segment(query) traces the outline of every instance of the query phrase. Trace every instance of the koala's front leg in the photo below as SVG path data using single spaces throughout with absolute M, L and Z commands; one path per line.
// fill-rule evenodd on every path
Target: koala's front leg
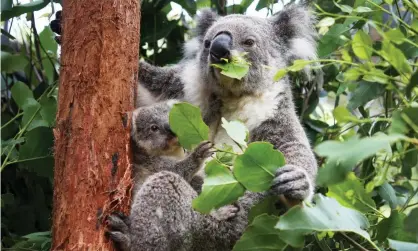
M 250 132 L 251 137 L 251 141 L 267 141 L 271 143 L 280 151 L 284 154 L 286 162 L 286 166 L 279 168 L 276 173 L 270 192 L 275 195 L 283 195 L 287 198 L 294 201 L 311 200 L 314 192 L 317 169 L 317 164 L 313 152 L 310 147 L 308 139 L 296 115 L 291 97 L 290 89 L 281 96 L 275 116 L 264 122 L 258 127 Z
M 211 156 L 214 152 L 213 148 L 213 144 L 209 141 L 204 141 L 197 146 L 184 160 L 180 161 L 175 164 L 173 172 L 180 174 L 186 181 L 190 182 L 195 174 L 199 169 L 203 163 L 205 159 Z
M 129 217 L 124 215 L 121 213 L 114 213 L 107 217 L 108 226 L 108 230 L 105 234 L 112 240 L 114 245 L 117 250 L 122 251 L 129 251 L 130 249 L 130 242 L 131 244 L 129 225 L 130 225 L 129 221 Z

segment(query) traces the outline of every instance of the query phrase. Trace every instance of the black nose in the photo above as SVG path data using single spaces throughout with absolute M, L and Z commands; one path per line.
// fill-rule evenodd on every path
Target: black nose
M 225 63 L 222 59 L 230 59 L 230 52 L 232 45 L 232 39 L 230 35 L 223 33 L 222 33 L 215 37 L 215 38 L 212 42 L 212 44 L 210 50 L 211 59 L 213 63 L 220 63 L 224 62 Z
M 170 124 L 165 124 L 164 127 L 165 130 L 170 136 L 175 137 L 176 135 L 175 134 L 171 129 L 169 125 Z

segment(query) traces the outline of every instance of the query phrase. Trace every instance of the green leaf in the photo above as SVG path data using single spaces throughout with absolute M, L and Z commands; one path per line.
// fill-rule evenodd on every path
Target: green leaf
M 348 109 L 342 106 L 337 106 L 333 111 L 334 118 L 338 121 L 336 122 L 343 124 L 352 121 L 356 121 L 358 120 L 355 116 L 350 113 Z
M 327 27 L 331 26 L 335 23 L 335 19 L 331 17 L 326 17 L 322 19 L 318 22 L 317 26 L 320 27 Z
M 264 214 L 255 218 L 253 222 L 249 225 L 244 233 L 240 239 L 234 246 L 233 251 L 251 251 L 249 250 L 260 251 L 284 250 L 288 245 L 280 239 L 279 230 L 275 229 L 275 226 L 279 218 L 275 216 L 271 216 Z
M 363 13 L 372 12 L 373 10 L 367 7 L 360 6 L 354 9 L 354 11 L 358 13 Z
M 358 211 L 341 206 L 336 200 L 324 196 L 320 194 L 316 194 L 314 197 L 315 205 L 311 206 L 305 204 L 302 206 L 295 206 L 282 216 L 275 227 L 283 231 L 293 231 L 297 234 L 309 234 L 315 232 L 331 231 L 334 232 L 351 232 L 359 235 L 371 242 L 369 234 L 364 230 L 369 227 L 369 223 L 366 217 Z
M 1 66 L 2 64 L 1 70 L 2 72 L 11 73 L 22 70 L 24 70 L 24 69 L 28 63 L 28 62 L 27 58 L 23 55 L 19 54 L 11 54 L 7 52 L 1 51 Z
M 412 177 L 412 168 L 418 166 L 418 149 L 414 146 L 411 144 L 406 150 L 406 152 L 404 156 L 404 158 L 402 158 L 402 172 L 401 170 L 402 175 L 403 175 L 409 179 L 413 178 Z
M 363 72 L 364 76 L 363 75 L 363 79 L 369 82 L 375 82 L 383 84 L 387 84 L 388 80 L 389 80 L 387 75 L 381 70 L 373 68 L 373 69 L 368 70 Z
M 416 243 L 412 243 L 408 242 L 398 241 L 390 239 L 388 239 L 389 243 L 389 247 L 397 251 L 414 251 L 418 250 L 418 244 Z
M 206 164 L 205 171 L 207 176 L 205 177 L 204 182 L 201 193 L 198 197 L 193 200 L 192 204 L 193 208 L 202 213 L 208 213 L 212 210 L 229 204 L 235 201 L 244 194 L 245 188 L 235 179 L 230 170 L 227 166 L 220 163 L 216 160 L 212 160 Z
M 50 1 L 44 0 L 35 0 L 35 1 L 25 4 L 16 5 L 9 9 L 2 11 L 1 16 L 1 21 L 7 20 L 21 15 L 29 12 L 33 12 L 39 10 L 43 8 L 48 4 L 50 3 Z
M 372 54 L 371 45 L 372 47 L 372 41 L 368 34 L 367 34 L 361 30 L 360 30 L 354 35 L 352 43 L 352 48 L 355 55 L 359 58 L 365 60 L 369 60 Z
M 56 36 L 55 35 L 52 31 L 49 26 L 45 26 L 44 30 L 39 34 L 39 36 L 40 42 L 42 46 L 46 51 L 46 53 L 42 50 L 41 55 L 42 53 L 42 64 L 44 68 L 44 71 L 50 85 L 53 84 L 54 80 L 55 72 L 55 63 L 57 56 L 57 50 L 58 46 L 54 38 Z
M 48 125 L 52 127 L 55 123 L 55 119 L 57 110 L 57 102 L 55 98 L 49 97 L 46 96 L 46 95 L 40 100 L 41 108 L 40 113 L 44 121 L 45 120 L 48 124 Z
M 348 69 L 345 73 L 344 71 L 344 81 L 354 81 L 358 79 L 363 73 L 357 68 L 352 68 Z
M 390 147 L 391 143 L 400 139 L 404 136 L 400 135 L 386 135 L 382 133 L 380 134 L 376 134 L 372 137 L 367 137 L 363 138 L 353 137 L 344 142 L 334 141 L 326 141 L 318 145 L 315 149 L 316 153 L 320 156 L 328 158 L 325 166 L 319 169 L 317 181 L 318 185 L 331 185 L 343 181 L 347 175 L 357 163 L 367 158 L 372 156 L 377 152 L 384 149 L 389 152 L 391 151 Z
M 233 147 L 229 145 L 225 144 L 224 143 L 220 149 L 227 151 L 229 152 L 219 152 L 221 151 L 216 152 L 216 159 L 221 163 L 225 165 L 232 166 L 233 166 L 233 164 L 237 155 L 232 153 L 227 153 L 230 152 L 234 152 Z
M 233 172 L 237 180 L 247 189 L 254 192 L 259 192 L 264 191 L 270 188 L 272 181 L 275 176 L 275 171 L 286 163 L 282 153 L 274 149 L 272 144 L 265 142 L 252 142 L 242 155 L 237 156 L 234 165 Z
M 337 48 L 345 43 L 340 37 L 340 36 L 346 32 L 351 29 L 347 25 L 339 24 L 338 23 L 330 27 L 329 31 L 320 39 L 318 47 L 318 56 L 321 58 L 325 57 L 334 52 Z
M 404 222 L 405 230 L 412 233 L 418 234 L 418 208 L 413 208 L 415 209 L 412 209 L 409 215 L 405 218 Z
M 384 184 L 380 186 L 378 192 L 381 197 L 386 201 L 388 202 L 391 208 L 392 209 L 396 209 L 396 208 L 398 205 L 398 199 L 396 195 L 396 193 L 392 186 L 387 182 L 384 183 Z
M 335 1 L 334 3 L 337 7 L 341 9 L 342 12 L 350 13 L 354 10 L 353 9 L 351 6 L 347 5 L 343 5 L 337 4 Z
M 370 101 L 376 98 L 377 98 L 383 94 L 385 90 L 385 86 L 384 86 L 380 84 L 367 82 L 360 82 L 352 94 L 348 104 L 347 107 L 349 110 L 353 110 L 368 103 Z
M 249 134 L 248 130 L 242 122 L 238 121 L 233 121 L 229 122 L 224 118 L 222 116 L 222 126 L 226 131 L 230 138 L 232 139 L 239 144 L 246 147 L 247 145 L 248 134 Z
M 382 43 L 382 48 L 380 52 L 380 53 L 384 59 L 388 61 L 398 72 L 400 74 L 410 74 L 412 73 L 412 69 L 407 60 L 405 56 L 400 49 L 396 48 L 393 44 L 388 41 L 384 40 Z
M 173 131 L 177 136 L 181 145 L 185 148 L 189 150 L 203 141 L 208 139 L 209 129 L 207 125 L 203 122 L 200 110 L 199 108 L 190 104 L 186 103 L 178 103 L 174 105 L 169 114 L 169 122 L 170 126 Z
M 287 73 L 287 69 L 282 69 L 278 70 L 274 76 L 274 78 L 273 78 L 275 82 L 276 82 L 283 78 Z
M 248 222 L 250 223 L 258 216 L 263 214 L 274 215 L 279 215 L 280 211 L 276 205 L 279 200 L 278 196 L 274 196 L 270 195 L 270 196 L 265 197 L 262 201 L 252 207 L 249 213 L 248 219 L 249 218 Z
M 382 242 L 388 238 L 397 240 L 402 241 L 415 241 L 415 237 L 413 233 L 406 232 L 404 229 L 404 222 L 406 215 L 397 211 L 398 210 L 392 210 L 389 218 L 384 219 L 378 223 L 377 228 L 377 234 L 376 239 Z
M 27 126 L 27 131 L 29 131 L 35 128 L 40 127 L 47 127 L 49 126 L 48 122 L 43 119 L 40 112 L 41 110 L 41 106 L 37 101 L 33 99 L 29 99 L 29 101 L 27 105 L 24 109 L 24 113 L 22 118 L 21 125 L 22 128 L 26 126 Z
M 226 63 L 222 64 L 211 64 L 211 66 L 218 68 L 222 70 L 220 73 L 228 77 L 233 78 L 240 80 L 248 73 L 249 69 L 250 63 L 246 61 L 245 57 L 244 57 L 246 53 L 233 53 L 233 55 L 231 61 L 229 62 L 225 59 Z
M 355 209 L 363 213 L 374 211 L 373 208 L 377 208 L 374 201 L 369 194 L 365 192 L 364 186 L 356 176 L 353 172 L 349 172 L 345 181 L 328 187 L 328 192 L 326 195 L 329 197 L 334 198 L 343 206 Z
M 415 88 L 415 93 L 418 93 L 418 75 L 418 71 L 415 71 L 412 76 L 408 85 L 405 90 L 406 94 L 407 97 L 410 98 L 413 91 Z
M 296 72 L 302 70 L 306 65 L 310 64 L 310 61 L 302 60 L 295 60 L 292 65 L 293 66 L 291 66 L 287 68 L 289 71 Z
M 384 33 L 386 38 L 393 42 L 397 44 L 400 44 L 404 42 L 405 37 L 402 32 L 398 29 L 392 29 Z
M 11 90 L 13 99 L 16 103 L 20 109 L 24 109 L 28 106 L 34 101 L 36 102 L 34 99 L 33 93 L 32 92 L 27 85 L 21 82 L 17 82 L 12 86 Z

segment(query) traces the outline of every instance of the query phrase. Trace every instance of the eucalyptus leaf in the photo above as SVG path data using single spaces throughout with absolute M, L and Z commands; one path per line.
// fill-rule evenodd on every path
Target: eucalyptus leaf
M 345 181 L 340 183 L 329 186 L 327 196 L 335 199 L 342 205 L 359 211 L 363 213 L 373 212 L 376 208 L 375 203 L 370 194 L 366 193 L 364 186 L 356 176 L 353 172 L 348 173 Z
M 406 242 L 389 239 L 388 238 L 389 243 L 389 247 L 397 251 L 414 251 L 418 250 L 418 243 L 416 243 Z
M 229 137 L 239 144 L 246 147 L 247 146 L 248 134 L 249 134 L 248 130 L 242 122 L 238 121 L 233 121 L 229 122 L 224 118 L 222 118 L 222 125 L 221 125 L 226 131 Z
M 206 164 L 205 171 L 206 175 L 202 189 L 202 191 L 197 198 L 194 199 L 192 203 L 193 208 L 199 212 L 207 214 L 212 210 L 231 203 L 235 201 L 245 193 L 245 189 L 234 177 L 228 166 L 224 165 L 220 163 L 216 160 L 212 160 Z
M 178 103 L 174 104 L 169 114 L 169 121 L 170 127 L 177 136 L 181 145 L 185 148 L 189 150 L 193 148 L 201 142 L 208 139 L 209 135 L 209 130 L 208 126 L 204 123 L 199 108 L 187 103 Z
M 366 60 L 370 60 L 370 58 L 372 54 L 371 45 L 372 47 L 372 41 L 368 34 L 361 30 L 359 30 L 354 36 L 352 42 L 352 48 L 354 52 L 354 53 L 358 58 Z
M 283 231 L 295 231 L 295 235 L 308 234 L 315 232 L 331 231 L 334 232 L 351 232 L 356 234 L 371 242 L 369 234 L 365 230 L 369 228 L 369 223 L 366 217 L 359 212 L 355 210 L 341 206 L 335 199 L 326 197 L 320 194 L 316 194 L 314 197 L 315 205 L 309 206 L 305 204 L 302 206 L 296 206 L 290 209 L 287 213 L 280 217 L 280 220 L 275 227 Z
M 285 242 L 280 239 L 280 231 L 274 227 L 279 219 L 277 216 L 272 216 L 264 214 L 255 218 L 251 224 L 248 227 L 238 242 L 234 245 L 233 251 L 260 251 L 283 250 L 288 246 Z
M 264 191 L 270 188 L 272 181 L 275 176 L 275 171 L 286 163 L 282 153 L 274 149 L 270 143 L 264 142 L 253 142 L 248 145 L 248 147 L 243 154 L 239 155 L 235 160 L 233 172 L 237 180 L 247 189 L 254 192 L 259 192 Z
M 353 137 L 344 142 L 334 141 L 326 141 L 318 145 L 315 150 L 318 155 L 323 157 L 327 157 L 326 165 L 319 170 L 317 181 L 319 185 L 331 185 L 343 181 L 347 175 L 357 163 L 373 155 L 377 152 L 381 150 L 391 151 L 390 146 L 392 143 L 402 138 L 402 135 L 391 135 L 379 134 L 372 137 L 367 137 L 363 138 Z

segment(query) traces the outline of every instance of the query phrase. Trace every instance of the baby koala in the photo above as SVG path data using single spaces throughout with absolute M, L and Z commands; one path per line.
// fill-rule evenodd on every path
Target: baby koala
M 132 194 L 132 202 L 130 215 L 126 216 L 120 213 L 113 213 L 107 218 L 108 226 L 107 236 L 112 240 L 118 250 L 125 251 L 135 250 L 139 247 L 132 247 L 131 243 L 137 236 L 135 224 L 139 221 L 137 211 L 143 211 L 141 207 L 146 206 L 145 200 L 152 200 L 152 198 L 144 198 L 140 196 L 143 188 L 149 186 L 157 186 L 160 184 L 154 184 L 147 178 L 153 175 L 157 175 L 163 178 L 165 174 L 169 171 L 177 174 L 189 183 L 195 191 L 195 196 L 200 191 L 203 180 L 200 176 L 194 176 L 201 166 L 206 158 L 210 157 L 213 152 L 213 143 L 206 141 L 200 144 L 190 153 L 186 155 L 177 138 L 170 128 L 169 123 L 169 112 L 171 108 L 177 101 L 170 100 L 138 108 L 133 112 L 131 138 L 133 144 L 134 159 L 133 180 L 134 186 Z M 238 206 L 232 205 L 227 205 L 211 212 L 213 219 L 220 221 L 228 220 L 236 216 L 239 210 Z M 161 190 L 161 193 L 175 193 L 176 191 Z M 185 205 L 185 210 L 189 211 L 190 207 Z M 140 224 L 148 224 L 147 219 L 143 222 Z M 150 210 L 157 214 L 158 210 Z M 148 216 L 152 219 L 153 215 Z M 179 186 L 184 183 L 178 183 Z
M 133 197 L 138 190 L 149 176 L 161 171 L 170 171 L 179 175 L 190 183 L 192 179 L 203 163 L 206 158 L 210 157 L 213 153 L 213 144 L 208 141 L 203 142 L 196 147 L 191 153 L 186 155 L 177 138 L 170 128 L 169 123 L 169 112 L 172 107 L 178 101 L 174 100 L 170 100 L 138 108 L 133 112 L 131 138 L 133 142 L 134 162 L 134 188 Z

